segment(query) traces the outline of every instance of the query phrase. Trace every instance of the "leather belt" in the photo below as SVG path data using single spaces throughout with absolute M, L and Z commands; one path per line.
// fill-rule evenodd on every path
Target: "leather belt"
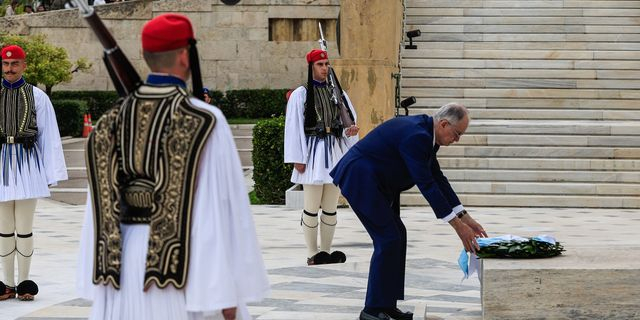
M 0 137 L 0 144 L 16 144 L 20 143 L 21 144 L 32 145 L 34 144 L 36 140 L 35 136 L 33 137 L 23 137 L 9 136 L 3 135 L 1 136 Z

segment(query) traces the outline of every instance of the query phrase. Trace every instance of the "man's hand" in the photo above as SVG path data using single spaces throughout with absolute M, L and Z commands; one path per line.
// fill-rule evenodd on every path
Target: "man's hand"
M 300 173 L 304 173 L 305 171 L 306 165 L 304 164 L 298 163 L 294 163 L 294 168 Z
M 464 223 L 472 229 L 477 237 L 488 237 L 487 233 L 486 232 L 481 225 L 472 218 L 469 214 L 465 214 L 461 219 Z
M 354 124 L 355 125 L 353 125 L 346 129 L 345 133 L 347 137 L 355 136 L 359 131 L 359 127 Z
M 236 318 L 236 312 L 237 308 L 235 307 L 231 308 L 223 309 L 222 312 L 223 316 L 225 320 L 235 320 Z
M 474 253 L 479 250 L 479 246 L 476 240 L 475 234 L 472 228 L 470 227 L 460 219 L 457 217 L 449 221 L 450 224 L 454 229 L 461 240 L 466 251 Z

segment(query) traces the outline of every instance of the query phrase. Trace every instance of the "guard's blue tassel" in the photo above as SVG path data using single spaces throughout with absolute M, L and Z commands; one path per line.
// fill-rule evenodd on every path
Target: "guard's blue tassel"
M 22 164 L 24 160 L 23 158 L 24 154 L 23 153 L 24 148 L 21 143 L 20 145 L 16 144 L 16 149 L 17 161 L 16 159 L 17 169 L 19 174 L 22 173 Z
M 328 168 L 328 164 L 329 148 L 329 143 L 330 139 L 329 137 L 323 140 L 325 140 L 324 146 L 325 152 L 325 168 Z
M 2 160 L 3 166 L 2 170 L 3 180 L 3 185 L 8 186 L 8 176 L 9 164 L 9 160 L 7 155 L 9 147 L 8 145 L 4 145 L 2 148 L 2 154 L 3 158 Z

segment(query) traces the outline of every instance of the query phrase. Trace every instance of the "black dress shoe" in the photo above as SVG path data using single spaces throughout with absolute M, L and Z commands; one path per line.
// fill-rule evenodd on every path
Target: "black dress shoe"
M 396 307 L 397 308 L 392 308 L 384 310 L 384 313 L 388 315 L 391 318 L 397 320 L 412 320 L 413 318 L 413 313 L 411 312 L 404 312 L 398 308 Z
M 359 320 L 391 320 L 391 319 L 386 313 L 382 312 L 378 313 L 378 316 L 367 313 L 363 309 L 360 314 Z

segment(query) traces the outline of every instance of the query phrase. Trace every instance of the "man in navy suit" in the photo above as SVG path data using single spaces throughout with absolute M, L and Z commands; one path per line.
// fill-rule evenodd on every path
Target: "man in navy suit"
M 449 223 L 453 227 L 467 251 L 474 252 L 478 247 L 476 237 L 487 237 L 486 232 L 466 211 L 441 170 L 436 155 L 439 148 L 457 142 L 467 129 L 469 122 L 468 110 L 461 104 L 451 103 L 440 108 L 433 116 L 421 115 L 394 118 L 378 126 L 347 152 L 330 174 L 373 240 L 374 250 L 371 261 L 365 307 L 359 316 L 361 320 L 412 319 L 414 314 L 397 309 L 397 300 L 404 300 L 404 285 L 406 250 L 406 229 L 400 218 L 400 193 L 416 185 L 431 206 L 437 218 Z

